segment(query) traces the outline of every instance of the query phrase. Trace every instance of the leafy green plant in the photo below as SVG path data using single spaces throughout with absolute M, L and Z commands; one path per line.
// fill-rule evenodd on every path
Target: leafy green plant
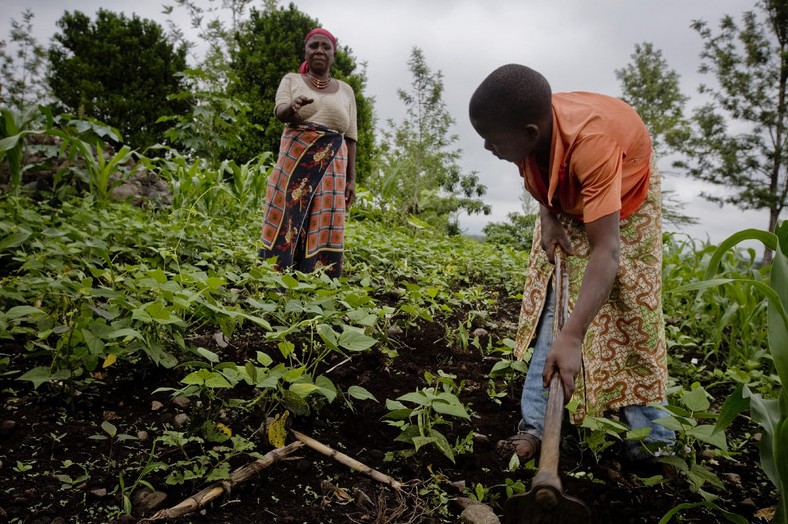
M 455 448 L 436 427 L 443 425 L 451 425 L 450 421 L 443 416 L 469 420 L 471 416 L 457 396 L 462 387 L 453 380 L 457 377 L 440 371 L 437 376 L 426 371 L 424 376 L 429 386 L 416 391 L 404 394 L 395 400 L 387 399 L 386 406 L 389 411 L 384 418 L 387 423 L 400 429 L 400 435 L 394 440 L 412 445 L 414 449 L 396 453 L 402 456 L 410 456 L 416 453 L 424 446 L 434 446 L 454 463 Z
M 749 407 L 752 417 L 765 430 L 760 442 L 761 467 L 777 489 L 780 496 L 774 522 L 780 524 L 788 523 L 788 440 L 788 394 L 784 386 L 788 381 L 788 301 L 788 222 L 783 221 L 777 225 L 774 233 L 753 229 L 744 230 L 733 235 L 720 244 L 710 261 L 703 281 L 684 288 L 703 290 L 717 286 L 746 285 L 756 289 L 768 299 L 767 315 L 769 350 L 782 387 L 776 392 L 776 398 L 765 398 L 744 385 L 737 389 L 726 402 L 724 414 L 718 424 L 718 431 L 727 426 L 738 412 Z M 762 242 L 767 248 L 775 250 L 768 283 L 758 279 L 732 278 L 716 278 L 721 258 L 734 246 L 745 240 L 756 240 Z
M 191 158 L 204 158 L 209 160 L 213 167 L 219 163 L 219 158 L 240 141 L 239 128 L 246 124 L 245 115 L 250 109 L 250 105 L 236 98 L 231 98 L 212 90 L 199 88 L 209 79 L 208 73 L 200 69 L 187 69 L 174 75 L 183 79 L 189 89 L 167 97 L 171 100 L 191 104 L 190 111 L 170 116 L 161 116 L 156 123 L 170 123 L 171 127 L 164 132 L 164 137 L 179 148 Z
M 61 151 L 66 154 L 68 159 L 73 162 L 78 158 L 84 163 L 84 171 L 75 167 L 77 173 L 90 188 L 90 193 L 101 203 L 108 199 L 114 177 L 122 172 L 123 167 L 131 160 L 134 153 L 129 146 L 124 145 L 112 155 L 107 149 L 108 160 L 105 156 L 105 150 L 107 146 L 104 139 L 110 139 L 116 142 L 121 142 L 122 138 L 117 130 L 105 124 L 92 120 L 63 117 L 57 119 L 59 125 L 50 129 L 47 134 L 58 137 L 62 140 Z
M 622 442 L 627 435 L 628 427 L 620 421 L 605 417 L 599 417 L 585 416 L 581 426 L 583 429 L 581 432 L 581 448 L 587 448 L 591 452 L 598 463 L 603 452 L 618 441 Z
M 107 460 L 109 463 L 113 463 L 113 450 L 115 443 L 130 440 L 135 440 L 138 438 L 131 435 L 120 433 L 115 425 L 108 421 L 103 421 L 100 426 L 100 427 L 104 433 L 98 433 L 87 437 L 94 440 L 109 440 L 109 446 L 107 456 Z
M 676 432 L 676 444 L 673 449 L 674 454 L 662 455 L 659 460 L 668 464 L 685 474 L 693 492 L 698 493 L 706 500 L 710 501 L 717 498 L 702 488 L 708 483 L 717 487 L 722 487 L 722 482 L 709 468 L 697 460 L 699 447 L 710 446 L 716 450 L 727 452 L 728 446 L 724 432 L 715 431 L 715 425 L 700 423 L 699 421 L 716 419 L 716 414 L 709 411 L 711 405 L 708 392 L 698 383 L 694 383 L 688 391 L 680 386 L 671 394 L 678 399 L 678 403 L 665 406 L 666 416 L 657 420 L 656 422 Z M 635 437 L 641 439 L 646 437 L 647 433 Z
M 61 473 L 53 475 L 56 479 L 60 481 L 62 489 L 70 489 L 90 479 L 90 474 L 86 466 L 81 464 L 76 464 L 68 459 L 62 462 L 62 466 L 65 470 L 74 466 L 79 466 L 82 470 L 80 474 L 73 477 L 70 475 L 65 473 Z
M 146 462 L 134 477 L 134 482 L 130 484 L 126 484 L 122 471 L 118 478 L 118 483 L 114 491 L 120 494 L 122 502 L 123 512 L 129 516 L 132 512 L 132 496 L 139 486 L 143 486 L 155 492 L 154 486 L 146 479 L 149 475 L 155 472 L 168 469 L 168 465 L 164 461 L 155 460 L 157 439 L 153 443 Z

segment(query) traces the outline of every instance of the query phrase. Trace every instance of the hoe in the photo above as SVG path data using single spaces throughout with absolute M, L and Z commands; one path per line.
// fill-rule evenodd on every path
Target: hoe
M 545 426 L 539 462 L 539 470 L 534 478 L 529 492 L 509 498 L 504 507 L 504 524 L 581 524 L 590 523 L 590 512 L 582 501 L 564 494 L 558 472 L 561 428 L 563 412 L 564 394 L 558 374 L 554 374 L 550 382 L 548 402 L 545 418 Z M 553 328 L 553 340 L 555 340 L 568 315 L 568 272 L 565 255 L 562 249 L 556 245 L 555 256 L 554 292 L 556 304 Z

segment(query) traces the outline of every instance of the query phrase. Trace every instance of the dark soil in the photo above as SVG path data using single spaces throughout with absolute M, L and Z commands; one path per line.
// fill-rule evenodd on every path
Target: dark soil
M 354 355 L 348 363 L 338 356 L 326 362 L 326 370 L 336 366 L 328 375 L 341 391 L 358 384 L 373 393 L 380 402 L 354 401 L 352 410 L 341 398 L 310 416 L 295 417 L 292 427 L 408 485 L 401 493 L 306 447 L 215 501 L 200 512 L 175 521 L 201 523 L 351 523 L 457 522 L 461 509 L 449 501 L 443 515 L 427 513 L 428 506 L 434 508 L 444 495 L 465 496 L 456 485 L 473 491 L 478 483 L 489 491 L 485 500 L 501 516 L 507 479 L 528 485 L 536 470 L 526 467 L 510 473 L 494 454 L 494 442 L 511 434 L 518 419 L 519 386 L 509 387 L 509 395 L 495 403 L 488 394 L 488 373 L 497 359 L 483 356 L 476 348 L 461 352 L 446 345 L 444 325 L 424 323 L 397 336 L 398 356 L 391 358 L 376 351 Z M 149 457 L 152 440 L 174 424 L 174 415 L 186 411 L 195 425 L 200 418 L 197 402 L 183 409 L 173 404 L 170 393 L 153 393 L 159 387 L 178 387 L 184 370 L 159 370 L 139 364 L 132 378 L 109 374 L 97 375 L 103 382 L 95 394 L 73 395 L 47 384 L 35 391 L 16 381 L 3 384 L 0 437 L 0 522 L 53 523 L 131 522 L 177 504 L 209 483 L 164 484 L 165 473 L 153 472 L 144 479 L 168 496 L 157 508 L 142 509 L 135 495 L 133 517 L 120 517 L 120 476 L 128 489 Z M 682 477 L 649 487 L 641 479 L 657 473 L 626 463 L 620 443 L 608 448 L 598 460 L 582 446 L 579 429 L 566 426 L 560 465 L 565 492 L 586 502 L 596 523 L 655 523 L 676 504 L 702 501 Z M 434 448 L 421 450 L 415 457 L 384 461 L 387 452 L 408 449 L 394 440 L 399 431 L 384 422 L 385 401 L 425 386 L 424 371 L 453 373 L 464 385 L 460 398 L 474 412 L 471 421 L 442 429 L 451 443 L 474 431 L 473 452 L 458 456 L 454 464 Z M 758 465 L 757 428 L 741 416 L 729 433 L 733 451 L 730 458 L 714 458 L 706 462 L 725 484 L 721 490 L 707 485 L 707 490 L 719 496 L 716 504 L 754 523 L 768 521 L 755 515 L 775 505 L 777 496 Z M 261 422 L 257 413 L 237 414 L 229 409 L 226 422 L 236 433 L 249 437 Z M 108 419 L 124 436 L 147 432 L 148 440 L 109 441 L 89 438 L 103 433 L 99 424 Z M 251 356 L 264 345 L 251 331 L 223 351 Z M 727 522 L 719 513 L 697 508 L 682 512 L 683 522 Z M 500 313 L 500 327 L 515 322 L 519 304 L 510 299 Z M 181 451 L 157 446 L 156 460 L 170 461 Z M 264 439 L 253 437 L 261 454 L 270 450 Z M 241 455 L 233 459 L 233 469 L 251 460 Z M 13 354 L 15 349 L 7 344 L 0 353 Z M 162 408 L 153 410 L 153 401 L 161 402 Z

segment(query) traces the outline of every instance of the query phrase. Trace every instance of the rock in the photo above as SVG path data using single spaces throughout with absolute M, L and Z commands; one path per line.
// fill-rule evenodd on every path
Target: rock
M 139 514 L 146 514 L 154 511 L 161 507 L 167 498 L 167 494 L 159 491 L 152 491 L 146 487 L 137 491 L 134 495 L 133 499 L 134 511 Z
M 481 445 L 486 445 L 490 444 L 490 440 L 488 436 L 480 433 L 474 432 L 473 435 L 473 440 L 474 444 Z
M 741 485 L 742 481 L 742 479 L 740 475 L 735 473 L 725 473 L 724 476 L 729 482 L 735 485 Z
M 151 410 L 153 411 L 157 411 L 161 410 L 164 406 L 162 402 L 155 400 L 151 402 Z
M 221 331 L 217 331 L 213 336 L 213 338 L 219 348 L 225 348 L 229 345 L 229 341 Z
M 449 483 L 449 487 L 453 491 L 458 493 L 462 493 L 466 490 L 467 485 L 465 480 L 459 480 L 461 481 L 457 481 Z
M 141 200 L 140 188 L 131 183 L 124 183 L 115 187 L 110 190 L 110 196 L 115 200 L 122 200 L 131 199 L 135 204 L 139 204 Z
M 110 197 L 116 200 L 129 200 L 135 205 L 141 206 L 149 204 L 154 204 L 154 206 L 166 206 L 171 203 L 172 197 L 170 190 L 166 183 L 153 173 L 140 170 L 136 171 L 119 185 L 110 189 Z
M 485 337 L 489 335 L 488 331 L 486 329 L 482 328 L 476 328 L 472 333 L 473 336 L 479 338 Z
M 356 490 L 355 497 L 356 504 L 363 507 L 363 506 L 374 507 L 374 504 L 370 498 L 366 493 L 361 490 Z
M 65 520 L 61 517 L 54 517 L 50 522 L 50 524 L 65 524 Z
M 501 524 L 500 520 L 490 507 L 480 503 L 476 503 L 465 508 L 460 516 L 460 523 L 467 524 Z
M 388 331 L 388 335 L 394 337 L 402 334 L 403 330 L 397 325 L 393 325 L 389 327 Z
M 90 493 L 95 496 L 99 498 L 105 497 L 108 493 L 106 488 L 99 488 L 91 490 L 90 489 Z
M 190 419 L 188 415 L 181 413 L 174 416 L 173 423 L 176 428 L 183 428 L 189 425 Z
M 181 409 L 185 409 L 190 405 L 191 401 L 191 399 L 187 397 L 183 396 L 179 396 L 172 399 L 172 404 Z
M 461 509 L 466 509 L 471 506 L 481 504 L 477 501 L 466 497 L 458 497 L 453 499 L 452 498 L 452 502 Z
M 0 436 L 6 436 L 10 434 L 15 430 L 16 426 L 16 421 L 12 420 L 4 420 L 0 425 Z
M 606 465 L 602 465 L 601 469 L 605 477 L 610 480 L 615 482 L 622 483 L 625 481 L 620 471 L 612 467 Z
M 137 438 L 142 442 L 147 441 L 149 437 L 149 435 L 147 431 L 143 430 L 137 432 Z

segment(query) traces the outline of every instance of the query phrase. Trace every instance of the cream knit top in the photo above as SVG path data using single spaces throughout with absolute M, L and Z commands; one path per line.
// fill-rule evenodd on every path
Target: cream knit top
M 290 105 L 296 97 L 303 96 L 313 99 L 313 103 L 305 105 L 301 108 L 299 114 L 301 119 L 324 125 L 343 134 L 346 138 L 357 141 L 357 112 L 353 88 L 346 83 L 337 79 L 340 88 L 334 93 L 326 93 L 312 89 L 299 73 L 287 73 L 281 81 L 275 99 L 275 108 L 284 103 Z

